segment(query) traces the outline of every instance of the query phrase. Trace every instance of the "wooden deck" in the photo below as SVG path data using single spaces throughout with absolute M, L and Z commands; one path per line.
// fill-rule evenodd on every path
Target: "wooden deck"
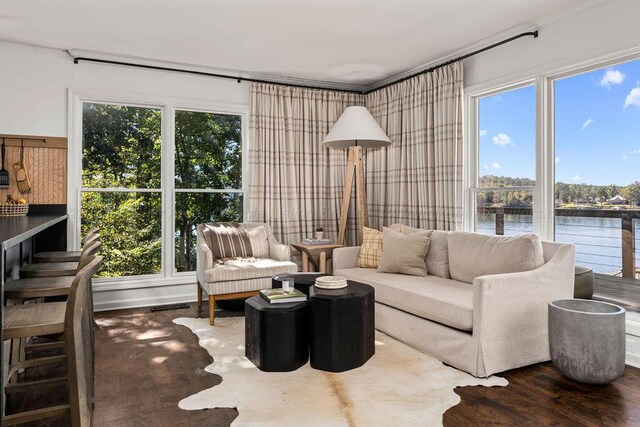
M 595 290 L 594 299 L 596 299 L 620 305 L 629 311 L 640 312 L 640 280 L 619 277 L 595 273 Z

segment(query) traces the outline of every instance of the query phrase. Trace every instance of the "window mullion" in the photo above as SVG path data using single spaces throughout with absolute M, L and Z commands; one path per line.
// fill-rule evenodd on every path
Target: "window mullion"
M 554 217 L 554 158 L 553 139 L 551 122 L 552 118 L 552 111 L 549 81 L 541 76 L 536 79 L 536 184 L 533 199 L 534 212 L 533 221 L 533 231 L 544 240 L 552 241 L 554 237 L 553 229 Z
M 175 179 L 175 164 L 174 160 L 175 152 L 175 110 L 172 105 L 167 105 L 163 110 L 163 140 L 162 163 L 163 212 L 163 273 L 165 277 L 169 277 L 173 276 L 175 268 L 174 234 L 175 214 L 175 199 L 174 195 Z

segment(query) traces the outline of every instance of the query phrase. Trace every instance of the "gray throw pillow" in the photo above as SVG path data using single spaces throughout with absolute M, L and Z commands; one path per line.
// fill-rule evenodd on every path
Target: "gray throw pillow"
M 404 235 L 422 231 L 432 231 L 428 252 L 426 258 L 426 264 L 429 275 L 439 276 L 447 279 L 451 278 L 449 270 L 448 237 L 450 231 L 438 230 L 430 230 L 422 229 L 400 224 L 392 224 L 390 227 L 394 229 L 400 229 Z
M 429 247 L 431 231 L 422 231 L 404 235 L 384 226 L 383 231 L 383 251 L 378 266 L 378 272 L 393 273 L 397 273 L 416 276 L 427 276 L 427 270 L 425 260 Z

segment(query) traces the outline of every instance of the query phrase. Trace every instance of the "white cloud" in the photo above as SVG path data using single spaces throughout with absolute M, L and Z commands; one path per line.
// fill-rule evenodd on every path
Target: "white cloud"
M 490 169 L 489 165 L 486 165 L 485 163 L 484 168 L 486 171 L 490 170 Z
M 509 145 L 513 145 L 513 142 L 509 135 L 508 135 L 504 133 L 498 133 L 497 135 L 492 138 L 493 143 L 496 145 L 503 147 Z
M 479 132 L 479 136 L 481 137 L 486 136 L 488 132 L 486 131 L 488 130 L 480 130 Z
M 560 159 L 557 155 L 555 158 L 555 163 L 557 163 L 555 164 L 560 163 Z
M 600 82 L 601 86 L 609 88 L 613 85 L 621 84 L 625 78 L 624 74 L 618 70 L 608 69 L 603 75 Z
M 582 128 L 583 130 L 585 129 L 593 123 L 594 121 L 593 119 L 589 118 L 582 124 Z
M 626 155 L 622 155 L 622 159 L 624 160 L 627 160 L 628 159 L 628 155 L 624 154 Z
M 498 170 L 502 167 L 501 166 L 499 163 L 495 162 L 493 163 L 492 163 L 491 167 L 496 170 Z
M 624 107 L 625 108 L 632 105 L 640 107 L 640 86 L 637 86 L 632 89 L 627 96 L 625 100 Z
M 576 182 L 576 183 L 581 181 L 581 177 L 580 176 L 576 174 L 573 178 L 573 181 Z

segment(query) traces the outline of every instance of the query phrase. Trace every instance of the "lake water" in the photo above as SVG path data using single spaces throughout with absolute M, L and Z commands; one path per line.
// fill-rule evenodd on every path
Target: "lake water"
M 622 264 L 621 233 L 621 220 L 612 218 L 565 217 L 556 217 L 556 225 L 555 240 L 559 242 L 568 242 L 576 244 L 576 263 L 591 268 L 596 272 L 605 273 L 613 273 L 621 270 Z M 532 232 L 532 215 L 505 215 L 505 235 L 512 235 L 527 232 Z M 495 214 L 477 214 L 477 231 L 482 233 L 495 234 Z M 640 266 L 640 232 L 636 232 L 636 264 Z M 634 225 L 637 231 L 639 225 L 638 220 L 634 220 Z

